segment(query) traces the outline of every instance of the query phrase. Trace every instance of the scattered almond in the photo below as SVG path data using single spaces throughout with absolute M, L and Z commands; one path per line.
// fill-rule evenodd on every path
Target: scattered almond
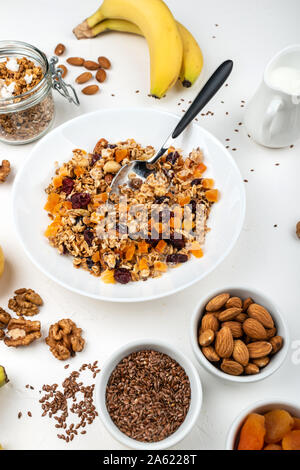
M 212 346 L 208 346 L 206 347 L 202 347 L 202 349 L 201 349 L 205 357 L 211 362 L 217 362 L 221 359 L 220 358 L 213 347 Z
M 204 331 L 210 329 L 214 331 L 217 331 L 219 328 L 219 322 L 217 318 L 212 314 L 205 314 L 202 318 L 201 325 L 201 329 Z
M 243 366 L 247 365 L 249 361 L 249 353 L 248 349 L 246 345 L 243 341 L 239 340 L 235 340 L 234 343 L 233 354 L 232 354 L 234 359 Z
M 82 66 L 84 64 L 85 60 L 83 58 L 77 57 L 71 57 L 67 59 L 67 61 L 70 65 L 77 66 Z
M 228 358 L 232 355 L 234 344 L 233 337 L 231 331 L 228 327 L 222 327 L 220 331 L 217 332 L 216 337 L 215 345 L 215 349 L 218 355 L 223 358 Z
M 90 80 L 92 77 L 92 73 L 90 72 L 84 72 L 78 76 L 75 81 L 79 84 L 83 84 Z
M 97 85 L 90 85 L 88 86 L 87 86 L 81 90 L 83 94 L 88 95 L 93 95 L 98 92 L 99 88 Z
M 248 307 L 247 312 L 250 317 L 255 319 L 259 321 L 265 328 L 272 328 L 274 327 L 274 323 L 272 318 L 269 312 L 262 306 L 258 304 L 253 303 Z
M 238 376 L 242 374 L 244 370 L 243 366 L 239 363 L 235 361 L 227 359 L 223 359 L 221 366 L 222 371 L 226 373 L 231 375 Z
M 253 318 L 247 318 L 244 322 L 242 326 L 244 331 L 246 335 L 253 339 L 259 340 L 263 340 L 267 339 L 267 333 L 263 325 L 257 320 Z
M 215 335 L 213 330 L 209 329 L 208 329 L 200 333 L 199 340 L 199 344 L 202 346 L 209 346 L 214 340 Z
M 260 358 L 266 356 L 271 353 L 272 349 L 272 346 L 270 342 L 264 341 L 258 341 L 247 344 L 247 347 L 249 352 L 249 356 L 251 359 L 255 359 Z
M 214 312 L 220 310 L 225 304 L 230 297 L 231 296 L 227 293 L 223 293 L 216 296 L 209 301 L 206 306 L 206 310 L 209 312 Z
M 101 68 L 97 71 L 97 72 L 95 76 L 96 80 L 101 83 L 105 81 L 107 75 L 105 70 Z
M 101 68 L 108 69 L 111 67 L 111 62 L 106 57 L 102 56 L 101 56 L 99 57 L 98 58 L 98 62 Z
M 67 66 L 65 66 L 61 64 L 60 63 L 57 67 L 61 69 L 62 71 L 62 75 L 61 75 L 63 79 L 65 77 L 68 71 L 66 67 Z
M 55 47 L 54 54 L 58 56 L 62 55 L 65 51 L 65 46 L 61 43 L 60 43 Z
M 89 60 L 85 61 L 84 61 L 83 65 L 86 69 L 91 70 L 97 70 L 99 68 L 99 64 L 97 62 Z

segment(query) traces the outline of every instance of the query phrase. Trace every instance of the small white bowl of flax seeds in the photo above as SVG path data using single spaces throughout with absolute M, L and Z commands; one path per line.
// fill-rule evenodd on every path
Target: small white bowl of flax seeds
M 127 447 L 139 450 L 159 450 L 173 447 L 189 433 L 198 419 L 202 403 L 202 387 L 197 370 L 188 358 L 168 343 L 156 340 L 147 339 L 132 342 L 121 347 L 113 353 L 104 365 L 96 386 L 96 403 L 99 414 L 107 430 L 120 442 Z

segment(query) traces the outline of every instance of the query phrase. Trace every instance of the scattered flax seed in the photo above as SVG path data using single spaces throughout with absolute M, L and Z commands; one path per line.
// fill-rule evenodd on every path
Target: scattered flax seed
M 230 113 L 228 112 L 224 113 L 227 115 Z
M 64 366 L 64 369 L 68 369 L 69 368 L 69 364 L 68 364 Z
M 237 149 L 236 148 L 232 148 L 232 151 L 236 151 Z
M 19 420 L 22 416 L 22 414 L 21 410 L 18 414 L 18 418 Z
M 116 94 L 111 94 L 112 97 L 116 96 L 114 95 Z M 148 96 L 149 96 L 149 95 L 148 94 Z
M 280 163 L 275 163 L 275 166 L 280 166 Z
M 290 148 L 293 148 L 294 147 L 293 143 L 291 146 L 290 144 Z
M 212 36 L 213 39 L 217 38 L 215 37 L 217 36 Z
M 228 144 L 226 147 L 227 149 L 231 147 L 229 146 Z
M 178 106 L 182 105 L 180 104 L 182 103 L 178 103 Z
M 242 122 L 239 122 L 238 125 L 241 126 L 242 126 Z
M 139 93 L 141 91 L 137 90 L 136 89 L 135 93 Z
M 252 172 L 254 172 L 254 169 L 249 170 Z
M 296 225 L 296 234 L 299 239 L 300 239 L 300 220 Z
M 248 180 L 246 179 L 243 180 L 245 181 L 243 182 L 248 183 Z
M 238 133 L 240 131 L 237 129 L 233 130 Z
M 183 103 L 185 101 L 182 97 L 181 100 Z
M 251 138 L 251 135 L 249 134 L 247 134 L 248 138 Z
M 83 364 L 78 371 L 73 371 L 61 384 L 43 385 L 42 389 L 45 394 L 39 400 L 42 410 L 42 417 L 47 415 L 55 421 L 55 428 L 63 430 L 63 433 L 57 434 L 58 439 L 65 440 L 66 443 L 71 442 L 78 434 L 78 430 L 85 427 L 88 424 L 92 424 L 98 414 L 95 407 L 93 397 L 95 384 L 88 385 L 84 385 L 82 381 L 79 381 L 80 373 L 87 369 L 91 371 L 93 378 L 100 372 L 98 365 L 98 360 L 93 363 Z
M 273 227 L 276 228 L 279 226 L 276 224 L 274 224 Z
M 29 410 L 27 413 L 29 417 L 32 417 L 32 414 Z
M 224 104 L 224 101 L 221 101 L 222 104 Z
M 226 138 L 225 140 L 226 142 L 230 141 L 230 138 Z
M 228 87 L 228 83 L 227 84 L 226 82 L 225 87 Z

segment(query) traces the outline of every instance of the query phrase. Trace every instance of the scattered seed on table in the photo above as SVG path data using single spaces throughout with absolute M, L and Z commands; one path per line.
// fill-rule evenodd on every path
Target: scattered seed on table
M 29 417 L 32 417 L 32 414 L 29 410 L 27 413 Z
M 248 180 L 246 179 L 243 180 L 245 181 L 243 182 L 248 183 Z
M 19 420 L 22 416 L 22 414 L 21 410 L 18 414 L 18 418 Z
M 290 148 L 293 148 L 294 147 L 293 143 L 291 146 L 290 144 Z
M 232 151 L 236 151 L 237 149 L 236 148 L 232 148 Z
M 273 227 L 276 228 L 279 226 L 276 224 L 274 224 Z

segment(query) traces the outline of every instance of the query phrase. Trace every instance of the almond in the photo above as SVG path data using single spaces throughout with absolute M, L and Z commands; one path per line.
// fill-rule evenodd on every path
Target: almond
M 223 322 L 224 321 L 228 321 L 233 319 L 239 314 L 243 311 L 242 310 L 241 308 L 233 307 L 231 308 L 229 308 L 223 311 L 219 314 L 219 321 Z
M 269 312 L 262 306 L 258 304 L 253 303 L 248 307 L 247 312 L 250 317 L 255 319 L 259 321 L 266 328 L 272 328 L 274 327 L 274 323 L 272 318 Z
M 249 353 L 248 349 L 246 345 L 243 341 L 239 340 L 235 340 L 237 341 L 234 341 L 233 358 L 239 363 L 243 366 L 247 365 L 249 361 Z
M 249 375 L 253 375 L 259 373 L 259 368 L 256 364 L 250 363 L 245 367 L 245 370 L 244 368 L 246 374 Z
M 270 358 L 267 356 L 264 357 L 252 360 L 254 361 L 252 362 L 260 368 L 262 368 L 266 366 L 270 362 Z
M 272 355 L 277 353 L 282 347 L 283 343 L 283 338 L 280 336 L 273 336 L 269 341 L 272 346 L 272 351 L 271 353 Z
M 89 85 L 82 89 L 82 93 L 86 95 L 93 95 L 98 92 L 99 88 L 97 85 Z
M 249 352 L 249 356 L 251 359 L 255 359 L 263 357 L 269 355 L 272 350 L 272 346 L 270 342 L 264 341 L 257 341 L 255 342 L 249 343 L 247 346 Z
M 56 67 L 62 70 L 62 75 L 61 75 L 63 79 L 65 77 L 68 71 L 66 67 L 64 65 L 60 64 Z
M 214 297 L 208 302 L 206 306 L 206 310 L 209 312 L 213 312 L 217 311 L 222 308 L 230 297 L 231 296 L 227 293 L 223 293 Z
M 204 331 L 208 329 L 210 329 L 214 331 L 217 331 L 219 328 L 219 322 L 217 318 L 212 314 L 205 314 L 202 318 L 201 325 L 201 329 Z
M 235 318 L 234 320 L 239 322 L 242 323 L 248 318 L 248 315 L 247 314 L 242 312 L 243 313 L 238 314 Z
M 100 68 L 97 72 L 95 76 L 96 80 L 101 83 L 105 81 L 107 75 L 104 69 Z
M 71 57 L 67 59 L 67 61 L 70 65 L 77 66 L 82 66 L 84 63 L 84 59 L 79 57 Z
M 78 76 L 75 81 L 77 81 L 75 82 L 79 84 L 83 84 L 85 83 L 92 78 L 92 73 L 88 72 L 84 72 Z
M 267 337 L 267 339 L 269 339 L 275 336 L 277 331 L 278 330 L 274 327 L 275 328 L 266 329 Z
M 223 359 L 221 366 L 222 371 L 228 374 L 236 376 L 240 375 L 243 373 L 244 369 L 242 365 L 235 361 L 227 359 Z
M 209 346 L 214 340 L 215 335 L 213 330 L 209 329 L 206 330 L 200 333 L 199 340 L 199 344 L 202 346 Z
M 244 331 L 246 335 L 253 339 L 258 340 L 263 340 L 267 339 L 267 334 L 265 329 L 261 323 L 257 320 L 253 318 L 249 318 L 244 321 L 244 322 L 242 326 Z
M 54 54 L 58 56 L 62 55 L 65 51 L 65 46 L 61 43 L 60 43 L 55 47 Z
M 99 68 L 99 64 L 97 62 L 89 60 L 85 60 L 87 61 L 84 61 L 83 65 L 86 69 L 91 70 L 97 70 Z
M 215 349 L 218 355 L 223 358 L 229 358 L 232 354 L 234 345 L 233 338 L 231 331 L 228 327 L 223 327 L 217 332 L 215 344 Z
M 222 324 L 222 326 L 226 326 L 229 328 L 230 328 L 233 338 L 238 338 L 242 337 L 243 333 L 243 331 L 241 323 L 236 321 L 227 321 Z
M 233 297 L 229 298 L 225 305 L 225 309 L 233 307 L 242 308 L 242 300 L 238 297 Z
M 249 296 L 248 298 L 246 298 L 243 302 L 243 311 L 247 311 L 247 310 L 251 303 L 252 305 L 253 301 Z
M 108 69 L 111 67 L 111 62 L 106 57 L 102 56 L 101 56 L 99 57 L 98 58 L 98 62 L 101 68 Z
M 212 346 L 208 346 L 206 347 L 202 347 L 202 352 L 207 359 L 211 362 L 217 362 L 221 359 L 220 358 L 213 347 Z

